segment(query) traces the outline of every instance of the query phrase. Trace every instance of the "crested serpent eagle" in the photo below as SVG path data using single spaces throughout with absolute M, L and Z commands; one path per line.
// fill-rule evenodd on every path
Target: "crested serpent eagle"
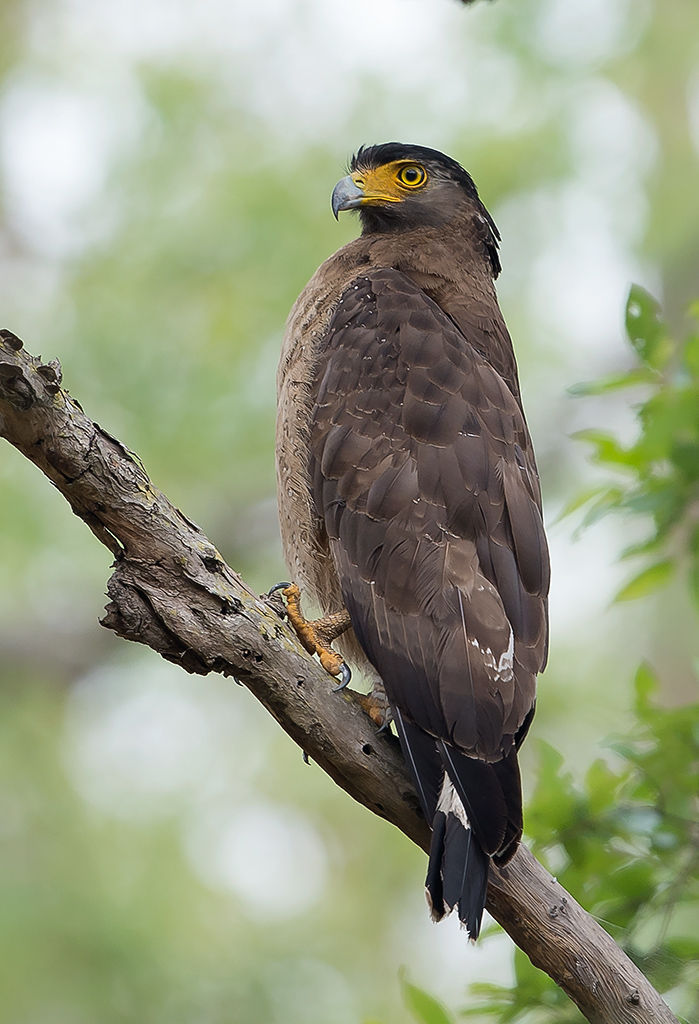
M 301 618 L 296 585 L 284 585 L 290 616 L 308 649 L 317 651 L 329 671 L 338 673 L 341 661 L 327 642 L 346 627 L 337 645 L 344 658 L 381 686 L 432 834 L 426 889 L 431 912 L 437 920 L 455 908 L 472 939 L 479 934 L 491 859 L 501 865 L 514 854 L 522 833 L 522 801 L 517 752 L 535 713 L 535 681 L 547 658 L 549 563 L 536 461 L 523 411 L 513 347 L 495 296 L 499 234 L 468 173 L 453 159 L 425 147 L 392 143 L 361 148 L 332 194 L 332 211 L 357 210 L 363 233 L 323 263 L 294 304 L 287 326 L 278 375 L 277 461 L 281 530 L 286 562 L 295 582 L 323 611 L 316 628 Z

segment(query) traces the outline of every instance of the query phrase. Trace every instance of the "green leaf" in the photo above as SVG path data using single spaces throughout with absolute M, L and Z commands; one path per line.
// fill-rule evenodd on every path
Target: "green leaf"
M 595 449 L 593 456 L 597 461 L 625 467 L 634 461 L 629 452 L 621 446 L 613 436 L 604 431 L 593 429 L 585 429 L 572 434 L 573 439 L 581 440 L 591 443 Z
M 665 585 L 672 576 L 675 570 L 675 563 L 668 558 L 655 563 L 642 571 L 625 584 L 616 595 L 614 599 L 617 602 L 632 600 L 645 596 Z
M 572 385 L 567 388 L 568 393 L 573 397 L 584 397 L 604 394 L 625 388 L 654 382 L 658 379 L 657 374 L 651 369 L 647 367 L 637 367 L 625 373 L 611 375 L 595 381 L 581 382 Z
M 554 521 L 554 525 L 556 525 L 582 507 L 601 495 L 607 493 L 608 489 L 606 486 L 597 486 L 582 491 L 571 499 L 562 509 Z
M 404 1001 L 416 1020 L 424 1024 L 455 1024 L 453 1017 L 439 1001 L 417 986 L 407 981 L 403 970 L 399 975 Z
M 672 955 L 686 963 L 691 963 L 692 961 L 699 960 L 699 942 L 696 938 L 690 937 L 677 937 L 668 941 L 667 946 Z
M 630 290 L 627 302 L 625 319 L 626 329 L 630 342 L 641 359 L 648 365 L 654 368 L 662 367 L 666 363 L 669 354 L 668 346 L 663 344 L 665 332 L 659 303 L 641 285 L 633 284 Z
M 602 759 L 596 759 L 589 768 L 585 778 L 585 786 L 588 803 L 591 814 L 598 815 L 616 804 L 618 787 L 620 783 L 620 779 Z
M 695 437 L 690 440 L 686 440 L 682 439 L 675 442 L 671 449 L 670 456 L 673 462 L 678 468 L 686 479 L 691 482 L 699 481 L 699 446 L 696 442 Z
M 624 493 L 621 488 L 615 487 L 610 487 L 603 490 L 599 497 L 591 502 L 590 506 L 586 512 L 583 521 L 582 526 L 587 527 L 593 524 L 608 514 L 621 508 L 624 500 Z
M 657 534 L 644 540 L 632 544 L 624 548 L 618 555 L 620 562 L 643 554 L 647 554 L 657 549 L 662 539 Z
M 684 364 L 692 377 L 696 379 L 699 378 L 699 334 L 694 334 L 689 337 L 685 343 L 683 356 Z M 699 309 L 699 304 L 696 305 Z
M 641 859 L 629 862 L 613 873 L 610 879 L 617 898 L 621 897 L 636 903 L 647 902 L 653 894 L 655 884 L 654 875 L 654 867 L 651 862 Z
M 636 699 L 635 704 L 637 713 L 640 714 L 648 709 L 650 697 L 658 691 L 658 682 L 656 674 L 648 663 L 644 661 L 639 666 L 637 670 L 633 681 Z
M 499 1024 L 503 1024 L 513 1018 L 513 1006 L 516 1014 L 517 991 L 499 984 L 483 982 L 472 982 L 469 986 L 469 992 L 471 996 L 480 998 L 477 1003 L 460 1009 L 458 1015 L 461 1020 L 475 1017 L 482 1021 L 483 1016 L 496 1017 Z

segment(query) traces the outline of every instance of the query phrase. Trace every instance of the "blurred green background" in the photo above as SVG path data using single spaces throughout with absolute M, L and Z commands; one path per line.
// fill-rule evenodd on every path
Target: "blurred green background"
M 634 569 L 617 558 L 643 531 L 633 518 L 604 519 L 580 533 L 580 518 L 559 516 L 573 498 L 605 477 L 570 434 L 601 422 L 627 440 L 634 436 L 633 394 L 572 397 L 571 385 L 629 369 L 633 355 L 623 339 L 623 308 L 631 280 L 661 297 L 670 325 L 681 334 L 687 305 L 699 295 L 699 7 L 694 0 L 502 0 L 465 9 L 450 0 L 275 0 L 254 6 L 238 0 L 123 0 L 3 0 L 0 9 L 0 321 L 46 358 L 60 357 L 66 385 L 90 415 L 139 455 L 156 483 L 202 527 L 233 566 L 261 591 L 283 576 L 274 497 L 274 376 L 285 316 L 317 264 L 357 231 L 351 218 L 333 222 L 329 193 L 359 143 L 411 141 L 443 149 L 469 168 L 503 235 L 500 300 L 518 352 L 524 396 L 542 476 L 553 561 L 551 660 L 540 686 L 539 710 L 522 759 L 526 794 L 532 794 L 556 747 L 574 783 L 599 759 L 616 756 L 600 742 L 635 722 L 633 673 L 644 658 L 656 667 L 663 706 L 680 706 L 693 695 L 696 623 L 682 582 L 635 602 L 611 603 Z M 430 924 L 422 892 L 424 857 L 399 834 L 355 805 L 296 750 L 268 715 L 229 679 L 190 677 L 98 627 L 110 558 L 38 472 L 4 442 L 0 450 L 0 1020 L 4 1024 L 177 1024 L 396 1024 L 410 1018 L 397 970 L 451 1006 L 474 1007 L 470 982 L 509 986 L 518 970 L 508 938 L 500 933 L 470 949 L 454 923 Z M 540 1016 L 534 991 L 530 1020 L 564 1019 Z

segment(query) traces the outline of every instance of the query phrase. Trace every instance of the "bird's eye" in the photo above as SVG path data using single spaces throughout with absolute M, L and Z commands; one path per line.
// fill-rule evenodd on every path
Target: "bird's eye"
M 427 174 L 425 170 L 421 165 L 415 164 L 408 164 L 400 169 L 397 174 L 397 179 L 400 184 L 408 188 L 417 188 L 423 185 L 427 178 Z

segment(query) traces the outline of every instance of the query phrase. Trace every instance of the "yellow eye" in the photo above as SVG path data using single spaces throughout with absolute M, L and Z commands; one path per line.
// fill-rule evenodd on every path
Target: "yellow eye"
M 397 180 L 403 186 L 412 189 L 417 188 L 423 185 L 427 178 L 426 170 L 420 164 L 409 164 L 402 167 L 397 174 Z

